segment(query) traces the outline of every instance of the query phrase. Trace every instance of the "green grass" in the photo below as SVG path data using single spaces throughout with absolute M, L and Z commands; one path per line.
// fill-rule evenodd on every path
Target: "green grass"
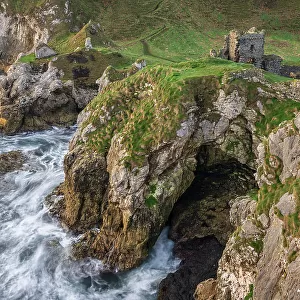
M 14 12 L 21 13 L 29 13 L 33 12 L 36 8 L 42 7 L 47 1 L 45 0 L 9 0 L 8 3 L 8 9 Z
M 282 82 L 289 82 L 294 80 L 291 78 L 286 77 L 282 76 L 272 73 L 268 72 L 264 72 L 264 76 L 266 80 L 267 80 L 271 83 Z
M 33 52 L 32 54 L 31 54 L 24 56 L 20 57 L 19 62 L 26 63 L 30 63 L 35 61 L 36 60 L 35 55 Z
M 74 33 L 70 33 L 70 29 L 81 28 L 91 20 L 96 24 L 100 23 L 102 31 L 94 39 L 94 45 L 98 47 L 112 40 L 123 49 L 118 49 L 127 56 L 135 58 L 143 56 L 148 60 L 150 64 L 176 62 L 187 60 L 192 60 L 207 56 L 210 48 L 220 49 L 223 44 L 223 35 L 233 28 L 240 30 L 246 30 L 253 26 L 266 29 L 267 34 L 266 47 L 266 52 L 281 55 L 287 64 L 300 64 L 299 55 L 300 42 L 299 31 L 300 27 L 299 18 L 300 2 L 296 0 L 279 0 L 275 2 L 260 0 L 243 2 L 243 7 L 236 1 L 225 1 L 212 0 L 209 5 L 203 0 L 178 1 L 172 0 L 151 0 L 147 1 L 141 0 L 118 0 L 114 1 L 100 0 L 72 0 L 69 7 L 73 13 L 69 22 L 61 22 L 53 28 L 51 45 L 62 53 L 72 52 L 77 47 L 82 47 L 82 39 L 75 38 Z M 17 13 L 33 14 L 45 5 L 46 0 L 4 0 L 9 13 Z M 52 7 L 57 6 L 55 18 L 63 20 L 65 16 L 63 12 L 65 7 L 65 1 L 59 0 L 51 0 Z M 148 55 L 139 40 L 145 39 L 149 46 L 151 56 Z M 51 16 L 46 16 L 44 22 L 49 25 L 53 21 Z
M 265 115 L 260 115 L 259 120 L 256 124 L 256 130 L 258 134 L 262 136 L 266 136 L 274 129 L 278 127 L 278 125 L 284 121 L 293 119 L 296 113 L 300 111 L 300 103 L 289 99 L 285 100 L 281 100 L 275 98 L 269 99 L 263 103 L 264 108 L 265 112 Z
M 268 54 L 276 54 L 280 56 L 284 59 L 284 64 L 291 65 L 300 65 L 300 38 L 299 34 L 293 32 L 281 31 L 272 31 L 266 34 L 265 53 Z

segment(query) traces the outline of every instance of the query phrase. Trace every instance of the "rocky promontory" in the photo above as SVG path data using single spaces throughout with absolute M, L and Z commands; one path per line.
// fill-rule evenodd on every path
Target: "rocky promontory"
M 205 62 L 180 64 L 173 67 L 156 67 L 146 69 L 124 80 L 113 83 L 102 91 L 84 110 L 79 116 L 79 127 L 70 145 L 69 153 L 65 156 L 65 182 L 52 196 L 52 212 L 58 206 L 57 214 L 65 225 L 75 232 L 84 233 L 83 237 L 74 247 L 74 254 L 78 257 L 90 256 L 99 258 L 112 269 L 126 270 L 138 265 L 147 257 L 148 253 L 168 219 L 177 200 L 192 183 L 196 166 L 206 165 L 198 156 L 202 145 L 208 147 L 209 151 L 206 164 L 231 162 L 233 161 L 255 169 L 256 148 L 260 141 L 256 133 L 256 122 L 266 117 L 260 112 L 262 104 L 275 95 L 284 97 L 281 92 L 275 90 L 265 81 L 261 72 L 255 70 L 228 72 L 230 68 L 237 68 L 234 63 L 210 59 L 209 64 L 215 64 L 216 74 L 205 68 Z M 60 196 L 55 198 L 55 193 Z

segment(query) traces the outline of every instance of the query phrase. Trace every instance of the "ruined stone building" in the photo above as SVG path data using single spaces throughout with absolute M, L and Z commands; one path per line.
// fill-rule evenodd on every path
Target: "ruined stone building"
M 261 67 L 264 53 L 264 39 L 265 35 L 264 31 L 257 32 L 255 28 L 251 28 L 248 32 L 243 33 L 235 30 L 232 30 L 225 38 L 225 43 L 221 55 L 225 58 L 236 62 L 251 63 L 258 67 Z
M 242 32 L 235 30 L 230 31 L 230 32 L 225 38 L 224 48 L 220 50 L 219 57 L 237 62 L 246 63 L 252 63 L 257 67 L 278 74 L 281 72 L 282 57 L 273 54 L 271 55 L 264 55 L 265 34 L 264 30 L 258 32 L 255 27 L 254 27 L 246 32 Z

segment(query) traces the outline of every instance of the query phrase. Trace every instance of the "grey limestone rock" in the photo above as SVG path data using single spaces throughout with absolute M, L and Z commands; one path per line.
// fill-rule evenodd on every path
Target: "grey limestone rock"
M 291 214 L 295 213 L 296 208 L 296 204 L 294 195 L 287 193 L 285 193 L 280 199 L 278 203 L 277 203 L 275 207 L 277 207 L 283 216 L 291 215 Z
M 46 44 L 44 43 L 39 43 L 35 49 L 35 54 L 36 58 L 40 59 L 43 58 L 47 58 L 53 56 L 55 56 L 57 53 L 50 47 Z
M 66 126 L 74 124 L 77 118 L 78 112 L 96 95 L 96 91 L 89 89 L 83 90 L 79 88 L 75 88 L 72 82 L 68 81 L 64 83 L 61 79 L 62 73 L 56 68 L 45 64 L 38 67 L 28 64 L 19 63 L 12 65 L 8 71 L 6 76 L 0 76 L 0 95 L 1 117 L 6 121 L 4 127 L 0 129 L 2 132 L 10 134 L 20 131 L 47 129 L 51 126 Z

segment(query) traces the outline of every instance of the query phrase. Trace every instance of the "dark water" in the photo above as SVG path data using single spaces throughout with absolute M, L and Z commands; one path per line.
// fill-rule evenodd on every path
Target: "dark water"
M 9 173 L 4 176 L 0 177 L 0 299 L 6 300 L 45 300 L 117 299 L 140 300 L 144 299 L 155 299 L 159 282 L 170 272 L 175 271 L 179 263 L 172 255 L 173 243 L 167 239 L 167 229 L 164 230 L 156 244 L 148 260 L 141 267 L 126 273 L 120 274 L 102 273 L 102 262 L 94 259 L 87 259 L 83 261 L 72 261 L 69 257 L 70 246 L 74 238 L 63 230 L 56 221 L 49 217 L 43 203 L 44 197 L 56 186 L 63 181 L 62 159 L 68 148 L 68 143 L 75 130 L 69 129 L 54 129 L 50 131 L 6 137 L 0 136 L 0 153 L 15 150 L 20 150 L 29 158 L 22 170 Z

